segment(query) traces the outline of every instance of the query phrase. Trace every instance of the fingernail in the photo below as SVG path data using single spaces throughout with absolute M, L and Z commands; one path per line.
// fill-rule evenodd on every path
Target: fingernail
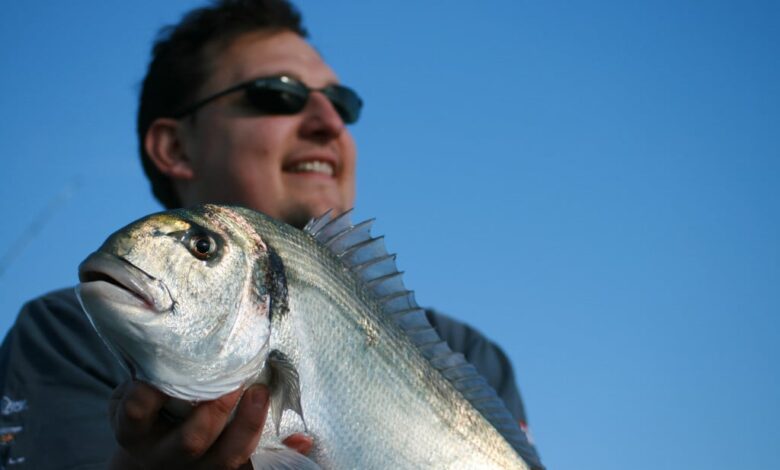
M 282 441 L 284 445 L 304 455 L 308 455 L 310 453 L 313 446 L 313 439 L 310 435 L 302 433 L 296 433 L 289 436 Z

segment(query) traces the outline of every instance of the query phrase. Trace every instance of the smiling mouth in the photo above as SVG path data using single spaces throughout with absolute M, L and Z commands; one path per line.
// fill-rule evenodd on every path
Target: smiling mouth
M 331 177 L 335 175 L 335 170 L 334 165 L 330 162 L 322 160 L 311 160 L 307 161 L 299 162 L 285 168 L 286 172 L 305 174 L 304 173 L 325 175 L 326 176 Z

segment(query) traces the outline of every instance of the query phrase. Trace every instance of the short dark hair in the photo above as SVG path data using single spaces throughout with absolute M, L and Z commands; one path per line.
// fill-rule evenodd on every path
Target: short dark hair
M 141 89 L 137 119 L 137 132 L 142 165 L 151 185 L 154 196 L 167 208 L 175 208 L 182 204 L 170 178 L 158 170 L 147 153 L 144 144 L 145 136 L 154 120 L 161 117 L 171 117 L 180 109 L 194 100 L 199 89 L 208 77 L 206 49 L 213 44 L 218 49 L 228 47 L 231 42 L 242 34 L 259 30 L 276 31 L 291 31 L 304 38 L 308 35 L 302 24 L 300 12 L 286 0 L 218 0 L 184 15 L 178 24 L 166 26 L 159 31 L 152 50 L 152 57 Z

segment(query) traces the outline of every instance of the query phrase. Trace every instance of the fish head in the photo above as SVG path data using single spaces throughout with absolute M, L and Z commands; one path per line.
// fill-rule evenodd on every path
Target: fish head
M 267 355 L 270 330 L 270 296 L 266 288 L 268 257 L 266 245 L 250 224 L 233 209 L 220 206 L 203 206 L 196 208 L 164 212 L 145 217 L 117 231 L 80 265 L 77 294 L 84 310 L 100 336 L 136 378 L 150 383 L 171 396 L 188 400 L 212 399 L 239 388 L 256 377 Z

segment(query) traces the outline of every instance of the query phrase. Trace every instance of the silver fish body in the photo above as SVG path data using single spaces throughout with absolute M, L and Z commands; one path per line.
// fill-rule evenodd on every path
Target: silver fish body
M 372 269 L 381 274 L 392 257 L 385 256 L 358 263 L 344 261 L 378 239 L 348 240 L 361 230 L 353 228 L 329 235 L 328 247 L 311 235 L 247 209 L 212 205 L 152 215 L 118 231 L 80 267 L 79 297 L 90 319 L 107 344 L 137 375 L 175 397 L 192 401 L 211 399 L 254 382 L 268 382 L 272 390 L 271 418 L 276 425 L 267 425 L 258 449 L 254 467 L 275 468 L 265 449 L 277 449 L 282 437 L 306 430 L 316 442 L 309 458 L 321 468 L 529 469 L 508 440 L 473 402 L 493 400 L 492 395 L 476 400 L 453 383 L 472 380 L 451 371 L 465 366 L 438 341 L 431 341 L 430 327 L 403 327 L 404 312 L 389 316 L 387 305 L 403 298 L 394 273 L 372 280 L 360 275 Z

